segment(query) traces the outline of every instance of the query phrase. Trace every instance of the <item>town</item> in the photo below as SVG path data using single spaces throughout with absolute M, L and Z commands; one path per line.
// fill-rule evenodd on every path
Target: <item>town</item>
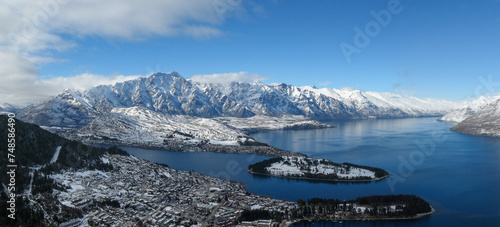
M 99 170 L 67 171 L 51 175 L 56 182 L 66 187 L 66 191 L 54 190 L 54 194 L 61 203 L 67 206 L 80 209 L 85 213 L 83 218 L 70 220 L 59 226 L 134 226 L 138 224 L 147 226 L 280 226 L 303 220 L 352 220 L 417 218 L 433 212 L 429 204 L 416 196 L 408 195 L 396 195 L 361 197 L 355 200 L 343 201 L 331 199 L 311 199 L 306 202 L 302 200 L 293 202 L 252 194 L 240 183 L 212 177 L 193 172 L 178 171 L 167 166 L 151 162 L 131 156 L 104 154 L 101 158 L 104 163 L 113 165 L 113 170 L 105 172 Z
M 249 193 L 241 183 L 234 182 L 211 177 L 192 172 L 178 171 L 165 166 L 139 159 L 133 156 L 105 155 L 101 158 L 115 167 L 111 172 L 104 172 L 95 170 L 80 172 L 65 172 L 53 175 L 57 182 L 71 188 L 66 192 L 54 190 L 59 201 L 67 206 L 79 208 L 85 211 L 87 207 L 94 207 L 95 203 L 106 204 L 105 208 L 92 209 L 80 220 L 64 223 L 60 226 L 77 226 L 84 225 L 97 226 L 102 225 L 129 226 L 139 223 L 156 226 L 182 225 L 187 226 L 209 226 L 213 225 L 226 226 L 237 224 L 239 215 L 245 210 L 257 209 L 271 212 L 284 213 L 298 208 L 297 203 L 278 200 Z M 254 223 L 266 223 L 270 225 L 278 224 L 270 220 L 262 220 Z M 255 222 L 245 222 L 246 224 Z

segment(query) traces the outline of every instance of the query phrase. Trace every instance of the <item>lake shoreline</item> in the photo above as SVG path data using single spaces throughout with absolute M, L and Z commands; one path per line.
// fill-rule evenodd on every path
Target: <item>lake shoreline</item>
M 302 177 L 284 176 L 280 176 L 271 174 L 267 174 L 253 171 L 247 168 L 247 171 L 252 174 L 265 176 L 269 176 L 273 177 L 290 179 L 303 180 L 308 180 L 322 182 L 346 182 L 355 183 L 359 182 L 360 183 L 375 182 L 383 180 L 391 176 L 391 174 L 388 175 L 380 178 L 366 179 L 353 180 L 351 179 L 322 179 L 314 178 Z
M 285 226 L 287 227 L 304 222 L 310 222 L 325 221 L 335 223 L 342 221 L 388 221 L 409 220 L 416 220 L 424 218 L 438 212 L 431 206 L 431 211 L 426 213 L 417 214 L 413 216 L 409 217 L 358 217 L 348 218 L 350 217 L 339 219 L 333 218 L 333 219 L 311 218 L 307 218 L 289 221 L 284 222 L 281 226 Z

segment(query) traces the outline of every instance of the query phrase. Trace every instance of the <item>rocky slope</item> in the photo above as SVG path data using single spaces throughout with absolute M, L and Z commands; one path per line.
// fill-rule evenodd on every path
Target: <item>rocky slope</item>
M 451 128 L 452 130 L 463 133 L 475 135 L 500 137 L 500 98 L 484 108 L 480 110 L 474 115 L 464 120 L 457 125 Z
M 442 117 L 437 120 L 441 121 L 452 122 L 456 122 L 458 123 L 473 115 L 480 110 L 484 108 L 496 100 L 500 98 L 500 96 L 496 96 L 488 97 L 482 96 L 474 100 L 466 102 L 463 106 L 453 111 L 448 113 Z

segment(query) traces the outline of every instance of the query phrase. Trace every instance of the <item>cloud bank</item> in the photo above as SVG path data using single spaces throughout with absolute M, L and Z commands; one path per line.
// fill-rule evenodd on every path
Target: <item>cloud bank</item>
M 91 88 L 98 85 L 111 84 L 139 78 L 142 75 L 132 76 L 125 76 L 121 75 L 111 76 L 96 75 L 90 74 L 84 74 L 68 77 L 55 77 L 48 79 L 41 79 L 35 74 L 24 74 L 15 74 L 18 75 L 7 78 L 8 84 L 0 83 L 0 96 L 2 101 L 1 103 L 7 103 L 12 104 L 18 107 L 22 107 L 32 103 L 42 101 L 51 96 L 53 96 L 59 93 L 65 89 L 70 89 L 83 90 Z
M 58 93 L 63 88 L 85 88 L 104 83 L 110 83 L 127 78 L 136 77 L 111 77 L 87 74 L 73 76 L 68 78 L 58 77 L 49 80 L 39 78 L 37 69 L 41 65 L 60 60 L 52 57 L 54 52 L 66 51 L 78 45 L 76 41 L 89 37 L 101 37 L 107 39 L 118 39 L 128 41 L 142 41 L 152 37 L 182 36 L 200 38 L 214 37 L 223 35 L 223 31 L 219 28 L 225 18 L 246 12 L 241 1 L 227 0 L 202 1 L 198 0 L 129 0 L 125 1 L 117 0 L 100 1 L 96 0 L 3 0 L 0 6 L 0 25 L 0 78 L 2 82 L 0 86 L 0 103 L 5 102 L 20 105 L 25 105 Z

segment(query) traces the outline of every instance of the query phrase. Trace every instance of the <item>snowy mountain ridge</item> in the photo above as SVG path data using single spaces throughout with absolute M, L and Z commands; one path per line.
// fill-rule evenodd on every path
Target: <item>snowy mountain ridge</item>
M 500 99 L 497 100 L 478 111 L 474 115 L 469 117 L 450 129 L 458 132 L 475 135 L 488 136 L 500 137 Z
M 411 117 L 434 116 L 442 115 L 461 106 L 461 102 L 433 99 L 421 99 L 388 93 L 353 91 L 324 88 L 319 89 L 311 86 L 300 87 L 284 84 L 276 84 L 270 85 L 257 82 L 252 84 L 235 82 L 227 85 L 195 83 L 185 79 L 177 73 L 173 72 L 169 74 L 157 73 L 150 76 L 111 85 L 102 85 L 83 91 L 65 90 L 55 97 L 41 103 L 31 105 L 18 111 L 18 116 L 25 121 L 41 125 L 66 127 L 70 125 L 78 128 L 87 124 L 97 117 L 108 114 L 115 108 L 124 108 L 137 107 L 170 116 L 179 115 L 208 118 L 217 117 L 231 117 L 244 118 L 259 115 L 278 117 L 286 115 L 299 115 L 318 120 L 374 118 Z
M 229 84 L 196 83 L 182 77 L 176 71 L 168 74 L 162 73 L 110 85 L 102 85 L 83 91 L 65 89 L 58 95 L 43 102 L 31 105 L 16 112 L 17 117 L 24 121 L 37 124 L 48 130 L 62 134 L 71 139 L 93 143 L 106 143 L 141 146 L 151 145 L 176 149 L 177 144 L 188 144 L 193 146 L 253 144 L 258 143 L 246 135 L 252 132 L 266 130 L 331 127 L 315 120 L 412 117 L 435 116 L 442 115 L 460 106 L 461 102 L 433 99 L 424 99 L 402 96 L 390 93 L 366 92 L 355 90 L 342 90 L 309 86 L 300 87 L 284 84 L 245 83 L 233 82 Z
M 500 95 L 496 96 L 482 96 L 476 99 L 471 101 L 467 101 L 463 106 L 453 111 L 448 113 L 442 117 L 437 120 L 449 122 L 455 122 L 457 123 L 461 122 L 469 117 L 473 116 L 474 114 L 492 103 L 496 100 L 500 99 Z

